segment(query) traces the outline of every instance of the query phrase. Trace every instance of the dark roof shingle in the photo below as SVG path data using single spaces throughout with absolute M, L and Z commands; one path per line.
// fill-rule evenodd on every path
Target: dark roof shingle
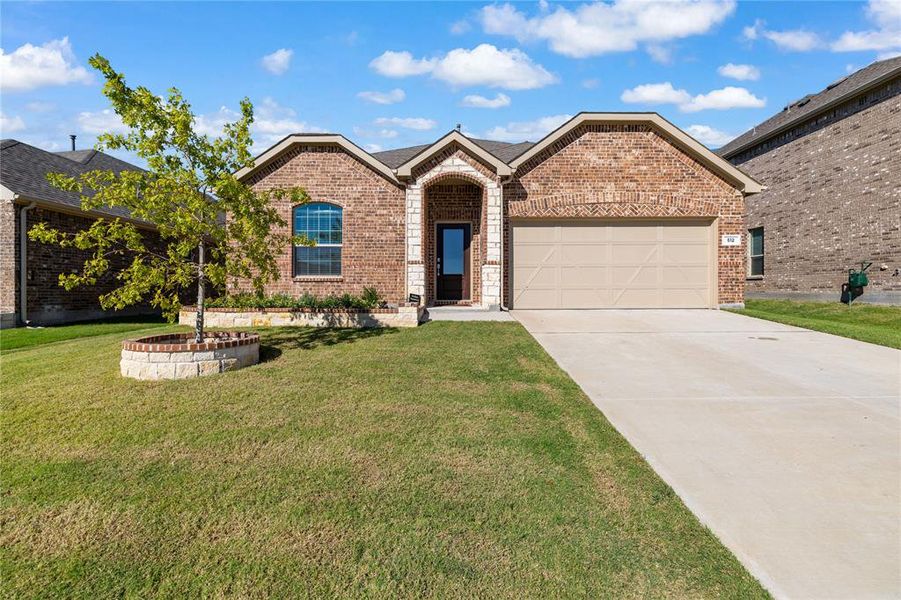
M 491 140 L 468 138 L 473 142 L 505 163 L 509 162 L 533 146 L 533 142 L 513 143 Z M 375 158 L 394 170 L 421 152 L 428 148 L 433 144 L 426 144 L 372 153 Z
M 0 184 L 26 199 L 35 200 L 58 205 L 62 208 L 70 208 L 81 209 L 81 202 L 79 193 L 67 192 L 53 187 L 46 179 L 47 173 L 61 173 L 74 177 L 91 170 L 112 170 L 118 173 L 125 170 L 141 170 L 136 166 L 96 150 L 86 150 L 62 152 L 49 152 L 13 139 L 5 139 L 0 142 Z M 97 209 L 97 212 L 120 217 L 128 217 L 129 213 L 126 209 L 119 207 Z
M 818 93 L 807 95 L 791 104 L 777 114 L 729 142 L 717 151 L 720 156 L 728 158 L 767 139 L 778 132 L 804 121 L 825 108 L 852 97 L 864 89 L 879 81 L 884 81 L 901 75 L 901 56 L 876 62 L 848 76 L 834 82 Z

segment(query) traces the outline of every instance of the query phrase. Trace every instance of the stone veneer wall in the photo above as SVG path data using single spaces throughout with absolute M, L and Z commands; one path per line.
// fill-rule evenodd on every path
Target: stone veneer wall
M 404 264 L 404 191 L 340 148 L 332 146 L 298 145 L 290 149 L 248 178 L 247 183 L 257 190 L 299 186 L 305 189 L 313 202 L 325 202 L 343 207 L 342 273 L 340 277 L 293 277 L 293 248 L 288 244 L 277 258 L 281 279 L 266 285 L 266 294 L 283 293 L 296 297 L 308 292 L 318 296 L 345 293 L 360 294 L 364 287 L 373 287 L 390 302 L 406 301 Z M 289 234 L 293 227 L 293 207 L 287 199 L 273 204 L 288 226 L 276 233 Z
M 424 201 L 424 189 L 446 180 L 463 180 L 472 182 L 483 188 L 483 208 L 485 222 L 483 229 L 484 262 L 481 267 L 481 304 L 486 307 L 497 307 L 500 303 L 500 271 L 501 249 L 502 195 L 498 177 L 490 168 L 468 154 L 465 150 L 454 143 L 417 167 L 412 173 L 413 181 L 407 184 L 406 192 L 407 252 L 407 292 L 422 295 L 427 304 L 432 300 L 427 296 L 426 279 L 426 236 L 427 219 L 423 219 Z
M 869 271 L 870 284 L 861 300 L 871 299 L 901 304 L 901 275 L 894 274 L 901 266 L 901 78 L 897 78 L 865 94 L 851 98 L 828 113 L 802 123 L 775 138 L 734 155 L 729 160 L 769 188 L 747 199 L 746 228 L 764 227 L 764 277 L 747 281 L 748 294 L 757 296 L 838 299 L 842 282 L 847 282 L 847 269 L 859 267 L 860 260 L 875 263 Z
M 423 308 L 410 303 L 396 308 L 362 310 L 348 309 L 322 310 L 300 310 L 284 308 L 275 308 L 252 310 L 221 308 L 207 308 L 204 314 L 206 327 L 215 328 L 302 326 L 360 328 L 393 327 L 417 327 L 422 318 Z M 195 323 L 196 311 L 195 307 L 184 307 L 179 313 L 179 324 L 191 326 Z
M 17 251 L 16 224 L 17 212 L 12 200 L 2 199 L 0 203 L 0 328 L 12 327 L 16 325 L 17 303 L 16 261 Z
M 259 362 L 259 335 L 251 333 L 214 333 L 206 333 L 208 343 L 193 343 L 193 333 L 179 334 L 164 334 L 123 342 L 120 364 L 120 369 L 123 376 L 141 380 L 184 379 L 224 372 L 250 366 Z
M 510 219 L 531 218 L 539 219 L 592 217 L 597 218 L 709 218 L 717 220 L 719 235 L 743 233 L 744 199 L 742 193 L 684 152 L 674 146 L 651 126 L 644 124 L 588 124 L 577 128 L 519 167 L 513 179 L 504 186 L 504 248 L 510 248 Z M 718 247 L 718 300 L 721 305 L 741 304 L 744 300 L 745 250 L 744 244 L 739 247 Z M 505 262 L 505 292 L 509 303 L 509 263 Z M 509 251 L 503 259 L 508 262 Z

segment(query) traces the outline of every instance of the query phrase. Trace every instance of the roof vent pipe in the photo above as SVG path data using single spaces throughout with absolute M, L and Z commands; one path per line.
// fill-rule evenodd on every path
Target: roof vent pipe
M 71 134 L 69 135 L 71 142 L 71 150 L 74 152 L 76 149 L 76 136 L 75 134 Z
M 458 132 L 462 131 L 461 130 L 462 125 L 459 123 L 457 124 L 456 125 L 455 130 Z

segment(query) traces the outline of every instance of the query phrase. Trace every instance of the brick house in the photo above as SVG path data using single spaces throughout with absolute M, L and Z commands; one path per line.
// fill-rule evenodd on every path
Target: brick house
M 137 167 L 96 150 L 49 152 L 12 139 L 0 140 L 0 285 L 0 326 L 5 328 L 28 323 L 43 325 L 94 319 L 117 315 L 149 314 L 158 312 L 147 306 L 137 306 L 121 311 L 105 311 L 100 307 L 98 296 L 117 287 L 113 275 L 108 274 L 94 286 L 86 286 L 67 291 L 59 285 L 59 274 L 80 271 L 87 254 L 76 249 L 53 246 L 31 241 L 22 233 L 41 221 L 59 230 L 73 232 L 86 228 L 98 217 L 129 219 L 128 213 L 118 207 L 90 213 L 81 211 L 80 195 L 55 189 L 46 181 L 46 174 L 53 172 L 74 175 L 97 169 L 120 171 Z M 139 222 L 139 226 L 151 236 L 156 235 L 151 224 Z
M 310 195 L 313 203 L 296 207 L 286 203 L 277 207 L 292 230 L 318 240 L 315 248 L 285 247 L 280 257 L 281 279 L 269 285 L 268 293 L 359 293 L 364 286 L 373 286 L 392 303 L 416 293 L 426 305 L 462 303 L 489 308 L 693 307 L 706 308 L 743 304 L 745 276 L 744 196 L 762 191 L 758 183 L 655 113 L 581 113 L 538 142 L 513 144 L 473 139 L 453 130 L 432 144 L 370 154 L 337 134 L 291 134 L 257 158 L 253 167 L 239 171 L 238 177 L 256 189 L 302 185 Z
M 870 284 L 860 300 L 901 304 L 901 97 L 901 57 L 877 62 L 827 86 L 823 91 L 802 98 L 721 148 L 718 153 L 768 187 L 747 200 L 746 224 L 750 236 L 747 290 L 748 297 L 774 297 L 837 300 L 849 268 L 859 267 L 861 261 L 874 262 L 869 272 Z

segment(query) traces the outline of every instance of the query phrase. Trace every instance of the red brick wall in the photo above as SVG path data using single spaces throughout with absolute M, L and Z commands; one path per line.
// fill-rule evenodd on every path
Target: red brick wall
M 485 254 L 483 240 L 483 187 L 469 183 L 435 183 L 424 190 L 426 233 L 426 298 L 435 299 L 436 235 L 436 222 L 469 222 L 471 226 L 471 261 L 470 266 L 472 290 L 472 302 L 476 304 L 481 303 L 481 266 L 484 262 Z
M 858 267 L 861 260 L 875 262 L 869 272 L 870 282 L 863 299 L 883 296 L 885 301 L 901 303 L 901 275 L 893 275 L 901 267 L 901 77 L 864 95 L 850 99 L 827 114 L 801 124 L 775 139 L 741 153 L 730 160 L 769 188 L 747 199 L 747 228 L 764 227 L 765 253 L 765 274 L 762 279 L 747 281 L 748 293 L 767 295 L 821 294 L 826 299 L 838 300 L 841 284 L 847 281 L 847 268 Z
M 144 314 L 156 314 L 160 312 L 147 304 L 129 307 L 121 311 L 104 311 L 99 304 L 99 296 L 120 287 L 115 277 L 119 269 L 126 267 L 131 262 L 131 258 L 114 256 L 110 260 L 110 269 L 94 286 L 80 286 L 68 291 L 59 285 L 59 274 L 79 272 L 90 253 L 73 248 L 63 248 L 29 240 L 27 248 L 28 257 L 26 274 L 27 280 L 27 313 L 29 321 L 39 324 L 50 324 L 117 316 Z M 27 212 L 27 225 L 29 229 L 39 223 L 45 223 L 50 227 L 68 233 L 74 233 L 90 226 L 94 222 L 90 217 L 80 216 L 39 208 L 35 208 Z M 16 244 L 15 257 L 16 265 L 15 286 L 18 290 L 18 244 Z M 18 233 L 18 214 L 22 207 L 16 207 L 15 229 Z M 157 234 L 148 232 L 150 244 Z M 15 301 L 17 312 L 19 303 L 16 296 Z
M 247 183 L 259 190 L 296 186 L 303 187 L 314 202 L 329 202 L 343 207 L 343 225 L 342 276 L 338 278 L 293 278 L 292 247 L 286 246 L 278 256 L 281 279 L 266 286 L 266 293 L 285 293 L 296 296 L 308 293 L 319 295 L 350 293 L 359 294 L 364 287 L 375 287 L 380 294 L 392 303 L 404 300 L 405 284 L 405 203 L 403 190 L 336 146 L 302 146 L 292 148 L 248 178 Z M 292 206 L 286 201 L 275 205 L 289 226 L 281 233 L 289 233 L 292 226 Z
M 509 218 L 555 218 L 578 217 L 619 218 L 702 217 L 718 218 L 719 234 L 743 233 L 744 202 L 740 192 L 688 155 L 672 145 L 649 125 L 595 124 L 580 126 L 518 168 L 513 180 L 504 186 L 504 248 L 509 248 L 510 236 Z M 745 268 L 745 251 L 743 247 L 718 247 L 719 304 L 743 303 Z M 505 251 L 504 288 L 509 303 L 509 255 Z

